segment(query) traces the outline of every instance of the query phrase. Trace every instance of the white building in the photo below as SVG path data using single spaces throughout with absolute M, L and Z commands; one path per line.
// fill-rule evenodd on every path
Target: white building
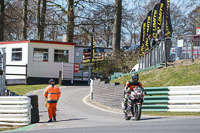
M 44 83 L 48 83 L 49 78 L 53 78 L 57 80 L 59 77 L 59 71 L 62 71 L 63 62 L 67 68 L 68 73 L 67 71 L 69 77 L 68 78 L 70 79 L 74 72 L 73 70 L 75 60 L 75 56 L 82 56 L 82 54 L 79 54 L 75 52 L 75 44 L 73 43 L 58 42 L 46 41 L 41 41 L 31 40 L 29 41 L 24 41 L 4 42 L 0 42 L 0 48 L 5 48 L 6 50 L 6 79 L 8 84 L 21 84 L 26 83 L 31 84 Z

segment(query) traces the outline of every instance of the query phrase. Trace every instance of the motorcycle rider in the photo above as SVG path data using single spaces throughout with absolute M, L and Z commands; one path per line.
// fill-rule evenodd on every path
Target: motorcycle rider
M 124 110 L 128 109 L 127 108 L 127 104 L 130 91 L 133 91 L 135 87 L 138 87 L 136 86 L 141 87 L 141 90 L 142 88 L 144 95 L 146 92 L 144 90 L 143 85 L 138 81 L 139 79 L 139 75 L 137 74 L 133 74 L 132 77 L 132 81 L 128 81 L 126 84 L 125 88 L 124 89 Z

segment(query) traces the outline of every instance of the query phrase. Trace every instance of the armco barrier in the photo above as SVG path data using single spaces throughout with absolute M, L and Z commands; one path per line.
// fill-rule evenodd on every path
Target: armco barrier
M 144 103 L 142 107 L 143 112 L 144 111 L 159 111 L 180 112 L 200 112 L 200 86 L 174 86 L 170 87 L 146 87 L 145 90 L 147 94 L 144 98 Z M 120 85 L 115 83 L 107 83 L 98 79 L 93 81 L 92 88 L 92 92 L 93 100 L 94 100 L 102 104 L 116 108 L 121 108 L 121 103 L 123 100 L 123 95 L 124 85 Z
M 7 127 L 18 126 L 22 126 L 29 125 L 31 122 L 31 107 L 30 98 L 26 96 L 0 96 L 0 127 Z
M 179 112 L 200 112 L 200 86 L 173 86 L 169 87 L 159 87 L 145 88 L 146 92 L 147 90 L 147 95 L 151 95 L 149 96 L 145 96 L 145 100 L 143 106 L 143 111 L 160 111 Z

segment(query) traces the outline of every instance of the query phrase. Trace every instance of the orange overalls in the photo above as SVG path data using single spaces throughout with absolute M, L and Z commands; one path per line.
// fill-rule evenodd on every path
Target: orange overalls
M 60 97 L 61 93 L 59 88 L 56 86 L 53 87 L 50 85 L 45 89 L 44 93 L 43 93 L 45 98 L 47 98 L 47 103 L 49 118 L 52 119 L 54 115 L 55 117 L 56 115 L 56 110 L 57 102 Z

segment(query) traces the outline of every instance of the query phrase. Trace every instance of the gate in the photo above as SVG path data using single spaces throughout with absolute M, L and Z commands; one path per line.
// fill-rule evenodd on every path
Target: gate
M 0 50 L 0 96 L 3 96 L 5 92 L 6 89 L 5 84 L 5 76 L 6 62 L 6 56 L 5 49 L 3 48 L 1 49 Z
M 62 80 L 72 81 L 71 82 L 72 85 L 74 82 L 75 81 L 84 81 L 88 82 L 88 84 L 90 83 L 91 71 L 91 66 L 89 65 L 83 66 L 83 64 L 75 63 L 62 63 Z M 79 64 L 79 68 L 77 70 L 77 64 Z

